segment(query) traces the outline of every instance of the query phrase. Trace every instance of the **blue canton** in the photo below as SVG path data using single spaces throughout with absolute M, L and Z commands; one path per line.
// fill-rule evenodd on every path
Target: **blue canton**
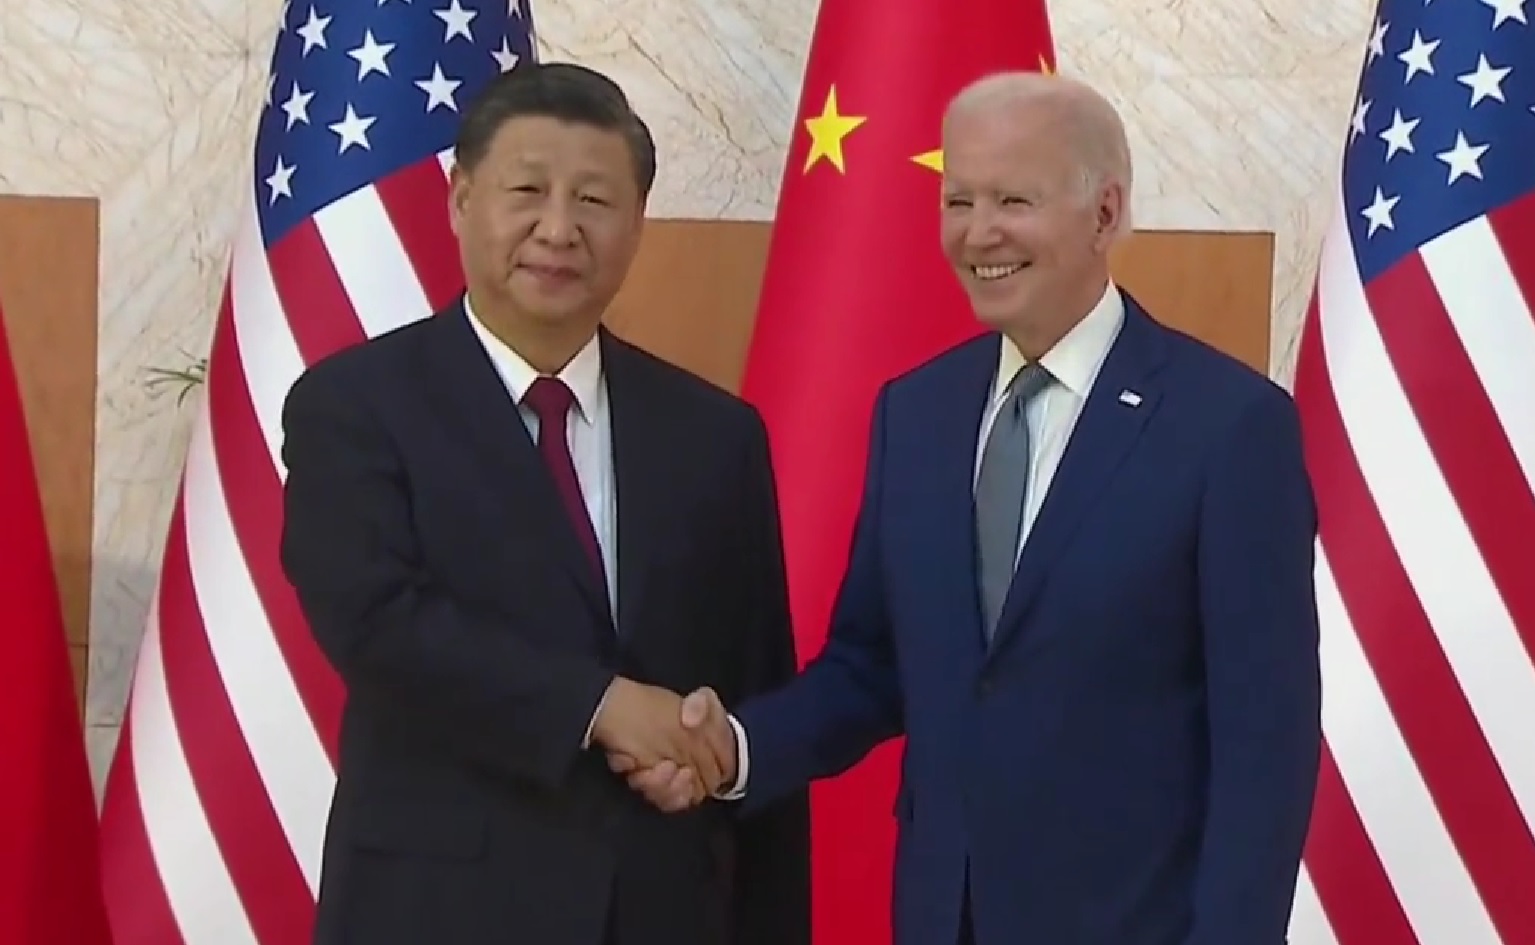
M 535 55 L 530 0 L 291 0 L 284 7 L 273 56 L 266 105 L 261 116 L 255 148 L 255 193 L 264 245 L 270 247 L 293 227 L 330 203 L 452 147 L 464 105 L 494 76 Z
M 1343 200 L 1354 250 L 1365 284 L 1439 235 L 1535 191 L 1535 25 L 1535 0 L 1381 0 L 1369 40 L 1343 164 Z

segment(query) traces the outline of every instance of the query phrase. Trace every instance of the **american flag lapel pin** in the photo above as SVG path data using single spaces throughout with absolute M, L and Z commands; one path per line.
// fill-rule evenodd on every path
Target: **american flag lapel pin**
M 1142 403 L 1142 399 L 1141 395 L 1132 390 L 1127 389 L 1120 392 L 1118 398 L 1119 402 L 1131 407 L 1137 407 Z

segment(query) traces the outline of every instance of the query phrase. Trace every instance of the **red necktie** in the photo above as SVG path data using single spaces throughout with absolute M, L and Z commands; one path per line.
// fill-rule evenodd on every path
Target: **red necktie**
M 599 543 L 584 501 L 566 436 L 568 414 L 575 401 L 573 393 L 563 381 L 550 377 L 538 377 L 522 398 L 539 419 L 538 449 L 548 467 L 578 539 L 588 554 L 602 584 L 606 584 L 605 575 Z

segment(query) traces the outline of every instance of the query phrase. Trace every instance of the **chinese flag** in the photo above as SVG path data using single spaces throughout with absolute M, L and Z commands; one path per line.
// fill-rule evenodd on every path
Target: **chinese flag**
M 0 741 L 0 945 L 105 945 L 110 941 L 97 873 L 97 815 L 77 706 L 61 608 L 16 375 L 0 315 L 0 521 L 5 522 L 5 539 L 0 545 Z
M 845 562 L 860 495 L 873 401 L 881 383 L 981 331 L 939 247 L 941 117 L 949 99 L 971 81 L 996 71 L 1053 70 L 1053 41 L 1043 0 L 822 0 L 802 90 L 799 116 L 789 154 L 742 393 L 761 409 L 769 429 L 782 503 L 794 619 L 802 659 L 820 651 Z M 845 776 L 813 787 L 816 940 L 824 945 L 880 945 L 889 940 L 889 897 L 894 840 L 893 799 L 898 777 L 899 745 L 888 745 Z

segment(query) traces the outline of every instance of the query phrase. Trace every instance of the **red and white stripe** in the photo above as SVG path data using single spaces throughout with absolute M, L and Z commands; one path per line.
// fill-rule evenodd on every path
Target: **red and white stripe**
M 342 702 L 340 683 L 312 641 L 278 560 L 282 505 L 281 408 L 288 390 L 307 365 L 338 349 L 432 314 L 461 292 L 462 277 L 446 214 L 451 153 L 446 152 L 328 205 L 266 251 L 252 205 L 237 236 L 208 369 L 206 408 L 197 417 L 118 749 L 108 780 L 103 815 L 103 871 L 116 945 L 297 945 L 310 939 L 326 818 L 335 780 L 335 742 Z
M 1325 750 L 1306 860 L 1291 928 L 1292 945 L 1532 945 L 1535 937 L 1535 484 L 1535 197 L 1527 197 L 1431 241 L 1368 285 L 1362 284 L 1341 206 L 1326 239 L 1314 296 L 1303 331 L 1295 388 L 1321 520 L 1316 578 L 1322 629 Z

